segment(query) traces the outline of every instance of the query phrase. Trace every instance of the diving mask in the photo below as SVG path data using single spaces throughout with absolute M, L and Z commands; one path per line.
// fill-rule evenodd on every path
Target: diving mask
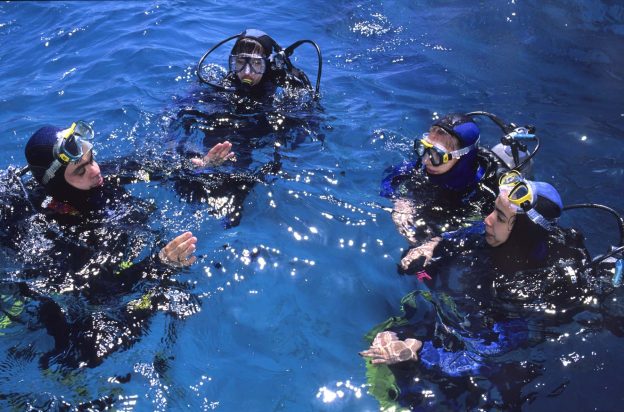
M 57 171 L 63 166 L 73 162 L 79 162 L 85 153 L 92 149 L 93 145 L 90 141 L 94 136 L 94 132 L 91 126 L 87 123 L 83 121 L 75 121 L 69 128 L 62 131 L 57 134 L 58 138 L 53 148 L 53 152 L 54 160 L 43 176 L 42 183 L 47 184 L 54 176 Z
M 525 213 L 535 223 L 548 230 L 553 228 L 552 222 L 542 216 L 534 207 L 537 200 L 535 195 L 536 191 L 531 181 L 525 180 L 520 173 L 515 170 L 512 170 L 502 175 L 499 179 L 499 192 L 507 191 L 507 197 L 511 204 L 515 206 L 517 213 Z
M 92 145 L 89 141 L 93 139 L 94 135 L 94 131 L 90 125 L 83 121 L 77 121 L 72 124 L 71 127 L 60 133 L 61 135 L 54 147 L 54 154 L 63 164 L 67 164 L 71 162 L 78 162 L 83 156 L 85 146 L 87 151 L 91 149 Z
M 267 64 L 267 58 L 258 55 L 252 54 L 239 54 L 235 55 L 229 55 L 229 67 L 231 72 L 238 73 L 243 72 L 248 65 L 251 72 L 257 74 L 264 74 L 266 70 Z
M 458 159 L 462 156 L 470 152 L 477 144 L 477 142 L 464 148 L 453 151 L 447 151 L 435 145 L 428 140 L 430 133 L 423 133 L 421 140 L 415 140 L 414 145 L 414 149 L 421 158 L 427 154 L 433 166 L 439 166 L 448 162 L 452 159 Z

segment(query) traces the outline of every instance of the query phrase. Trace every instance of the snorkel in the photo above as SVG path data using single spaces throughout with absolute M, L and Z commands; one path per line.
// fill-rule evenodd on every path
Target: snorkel
M 231 92 L 235 92 L 236 88 L 222 85 L 208 79 L 204 76 L 205 68 L 205 61 L 210 54 L 224 44 L 236 39 L 237 42 L 245 38 L 250 38 L 259 42 L 263 47 L 267 53 L 268 67 L 271 72 L 285 71 L 287 73 L 294 68 L 290 60 L 290 58 L 296 48 L 306 43 L 312 44 L 315 48 L 318 58 L 318 65 L 316 82 L 314 94 L 314 100 L 318 99 L 320 95 L 320 82 L 322 70 L 322 58 L 319 46 L 311 40 L 300 40 L 283 49 L 269 36 L 265 33 L 259 30 L 253 29 L 248 29 L 240 33 L 227 38 L 221 41 L 211 48 L 202 56 L 197 65 L 196 71 L 199 81 L 206 84 L 220 91 Z M 240 82 L 246 86 L 250 86 L 249 82 Z

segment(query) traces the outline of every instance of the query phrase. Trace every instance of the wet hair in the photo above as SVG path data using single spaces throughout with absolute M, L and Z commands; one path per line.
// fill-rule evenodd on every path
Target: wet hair
M 461 148 L 469 146 L 475 143 L 480 138 L 480 129 L 471 117 L 460 113 L 450 113 L 439 119 L 433 123 L 432 127 L 439 127 L 457 139 Z
M 246 37 L 237 41 L 234 46 L 231 53 L 232 55 L 243 54 L 254 54 L 263 56 L 268 57 L 270 53 L 270 50 L 265 50 L 261 43 L 255 39 Z
M 430 130 L 430 137 L 435 136 L 437 137 L 441 144 L 451 151 L 460 149 L 460 143 L 458 139 L 450 134 L 442 128 L 438 126 L 432 126 Z

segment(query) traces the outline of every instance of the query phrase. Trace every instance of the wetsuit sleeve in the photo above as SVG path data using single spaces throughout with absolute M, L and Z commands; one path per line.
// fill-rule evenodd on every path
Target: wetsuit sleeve
M 154 282 L 172 275 L 176 272 L 176 268 L 174 268 L 161 262 L 156 252 L 136 263 L 128 262 L 122 262 L 118 264 L 101 267 L 100 275 L 95 277 L 89 283 L 90 292 L 98 294 L 105 293 L 117 293 L 126 292 L 132 290 L 134 286 L 140 282 Z
M 135 183 L 141 181 L 145 182 L 158 181 L 168 178 L 171 174 L 182 168 L 188 168 L 191 164 L 189 159 L 178 157 L 172 154 L 164 153 L 157 157 L 149 156 L 131 156 L 119 159 L 112 163 L 105 163 L 100 165 L 103 175 L 109 176 L 113 176 L 117 179 L 119 184 L 123 185 Z
M 441 236 L 444 240 L 451 242 L 455 242 L 468 240 L 472 239 L 473 241 L 476 237 L 484 235 L 485 231 L 485 225 L 483 221 L 479 221 L 472 224 L 468 226 L 452 231 L 442 233 Z
M 380 196 L 388 198 L 394 198 L 402 196 L 400 192 L 399 187 L 402 183 L 409 179 L 410 175 L 415 172 L 417 166 L 417 162 L 404 162 L 398 165 L 390 167 L 384 171 L 384 177 L 382 180 L 380 188 Z

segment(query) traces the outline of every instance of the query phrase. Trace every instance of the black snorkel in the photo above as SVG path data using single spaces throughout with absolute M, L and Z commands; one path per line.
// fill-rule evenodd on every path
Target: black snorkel
M 484 116 L 488 118 L 500 128 L 504 134 L 500 141 L 502 145 L 512 148 L 511 149 L 513 161 L 515 166 L 512 169 L 520 171 L 528 164 L 540 148 L 540 142 L 535 133 L 535 126 L 529 125 L 522 127 L 517 126 L 513 123 L 506 123 L 499 117 L 491 113 L 483 111 L 475 111 L 465 114 L 469 116 Z M 529 154 L 527 145 L 521 141 L 535 141 L 537 146 Z M 528 154 L 524 160 L 520 164 L 520 152 L 524 152 Z M 490 151 L 504 163 L 507 163 L 498 154 L 491 150 Z
M 273 50 L 267 50 L 272 70 L 281 70 L 285 69 L 288 73 L 294 67 L 289 59 L 296 48 L 305 43 L 310 43 L 315 47 L 318 58 L 318 65 L 317 76 L 313 99 L 316 100 L 320 97 L 320 82 L 322 70 L 322 58 L 319 46 L 311 40 L 300 40 L 283 49 L 274 42 Z M 215 50 L 224 44 L 232 40 L 241 38 L 247 31 L 242 33 L 236 34 L 221 41 L 211 48 L 202 56 L 197 65 L 196 71 L 199 81 L 208 85 L 220 91 L 231 92 L 235 92 L 237 88 L 231 87 L 227 87 L 209 80 L 204 77 L 203 72 L 204 63 L 207 57 Z M 310 87 L 308 83 L 306 80 L 306 86 Z

